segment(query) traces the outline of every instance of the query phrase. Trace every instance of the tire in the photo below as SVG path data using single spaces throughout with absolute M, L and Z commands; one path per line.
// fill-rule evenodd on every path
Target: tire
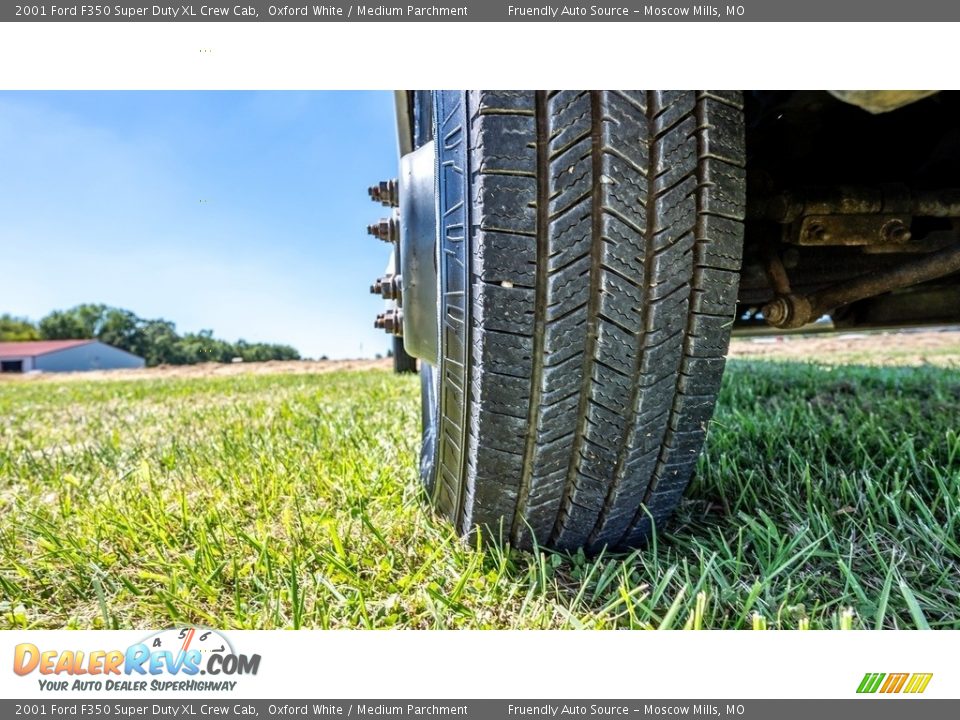
M 413 373 L 417 372 L 417 360 L 406 352 L 401 338 L 393 338 L 392 348 L 393 354 L 393 368 L 395 373 Z
M 568 550 L 640 546 L 675 510 L 694 470 L 721 381 L 737 295 L 744 211 L 744 121 L 739 92 L 446 92 L 428 94 L 432 108 L 418 107 L 416 113 L 436 118 L 440 315 L 440 358 L 436 367 L 422 363 L 424 430 L 420 472 L 432 504 L 464 534 L 477 530 L 525 549 L 539 545 Z

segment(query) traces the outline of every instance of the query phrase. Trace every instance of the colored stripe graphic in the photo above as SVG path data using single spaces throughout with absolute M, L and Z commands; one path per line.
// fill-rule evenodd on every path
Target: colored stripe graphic
M 930 681 L 933 675 L 932 673 L 916 673 L 911 676 L 911 678 L 904 691 L 906 693 L 923 693 Z
M 890 694 L 904 693 L 915 694 L 923 693 L 932 678 L 932 673 L 868 673 L 864 675 L 856 691 L 859 694 L 871 694 L 875 693 Z
M 883 673 L 866 673 L 857 690 L 857 693 L 875 693 L 879 687 L 881 682 L 886 675 Z
M 892 673 L 888 675 L 886 680 L 880 690 L 881 693 L 899 693 L 906 681 L 910 673 Z

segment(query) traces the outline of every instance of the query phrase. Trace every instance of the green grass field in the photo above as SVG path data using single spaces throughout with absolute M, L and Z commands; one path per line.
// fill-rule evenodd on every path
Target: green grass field
M 191 623 L 226 628 L 685 628 L 960 628 L 960 372 L 951 369 L 834 367 L 732 360 L 699 472 L 677 517 L 645 550 L 591 558 L 463 544 L 420 504 L 416 465 L 419 429 L 418 380 L 377 371 L 181 379 L 0 382 L 0 624 L 7 628 L 149 628 Z

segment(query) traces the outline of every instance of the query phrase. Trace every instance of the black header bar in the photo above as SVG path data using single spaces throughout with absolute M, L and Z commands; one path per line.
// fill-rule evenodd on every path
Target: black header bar
M 438 4 L 397 2 L 354 3 L 341 0 L 281 4 L 251 0 L 239 3 L 226 2 L 215 4 L 147 2 L 127 0 L 119 3 L 35 2 L 0 4 L 0 22 L 422 22 L 426 21 L 467 22 L 773 22 L 933 22 L 960 21 L 960 4 L 934 0 L 747 0 L 731 3 L 704 4 L 602 0 L 585 4 L 569 3 L 504 2 L 500 0 L 448 0 Z

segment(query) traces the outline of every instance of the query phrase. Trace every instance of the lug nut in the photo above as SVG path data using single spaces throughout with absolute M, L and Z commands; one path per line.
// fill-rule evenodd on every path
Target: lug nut
M 371 294 L 376 294 L 381 295 L 384 299 L 395 300 L 399 303 L 402 299 L 402 281 L 401 276 L 390 274 L 376 280 L 370 287 Z
M 374 224 L 368 225 L 367 230 L 369 234 L 386 242 L 395 242 L 399 236 L 399 225 L 395 216 L 388 218 L 384 218 Z
M 389 334 L 397 336 L 402 336 L 402 319 L 403 317 L 402 310 L 396 309 L 392 309 L 377 315 L 374 325 L 376 329 L 382 329 Z
M 371 200 L 378 202 L 387 207 L 397 207 L 399 204 L 399 189 L 398 180 L 393 179 L 386 181 L 381 181 L 376 185 L 368 187 L 368 192 Z

